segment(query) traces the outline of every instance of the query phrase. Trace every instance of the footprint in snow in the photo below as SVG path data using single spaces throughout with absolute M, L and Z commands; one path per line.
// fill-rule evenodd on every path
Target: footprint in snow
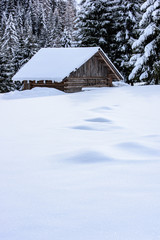
M 65 160 L 67 161 L 75 163 L 84 164 L 92 164 L 104 162 L 111 162 L 113 159 L 112 158 L 102 154 L 102 153 L 95 151 L 83 151 L 75 155 L 73 155 L 67 159 Z
M 83 125 L 79 125 L 79 126 L 72 127 L 72 129 L 83 130 L 97 130 L 93 128 L 88 126 Z
M 112 121 L 108 119 L 99 117 L 97 118 L 86 119 L 85 121 L 90 122 L 97 122 L 100 123 L 98 122 L 105 123 L 112 123 Z
M 105 111 L 112 110 L 112 108 L 105 106 L 103 106 L 98 108 L 92 109 L 90 110 L 94 111 Z

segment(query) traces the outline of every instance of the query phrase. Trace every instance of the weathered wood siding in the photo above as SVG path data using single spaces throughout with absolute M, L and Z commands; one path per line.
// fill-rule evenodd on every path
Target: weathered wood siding
M 113 74 L 109 67 L 106 64 L 102 57 L 101 57 L 99 53 L 97 53 L 84 64 L 79 68 L 72 72 L 70 74 L 65 83 L 65 84 L 64 88 L 66 92 L 74 92 L 81 91 L 82 89 L 82 87 L 95 86 L 99 87 L 106 86 L 112 86 L 112 82 Z
M 72 78 L 88 78 L 86 77 L 92 78 L 107 77 L 108 71 L 108 69 L 103 59 L 102 60 L 98 54 L 95 54 L 95 55 L 79 68 L 77 69 L 75 69 L 75 71 L 71 73 L 69 77 Z

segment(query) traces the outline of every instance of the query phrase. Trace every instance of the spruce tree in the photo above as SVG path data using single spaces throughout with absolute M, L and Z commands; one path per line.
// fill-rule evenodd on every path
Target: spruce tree
M 107 0 L 105 4 L 105 14 L 104 14 L 102 19 L 102 23 L 104 27 L 103 29 L 105 41 L 105 44 L 104 49 L 107 54 L 110 58 L 111 60 L 115 62 L 116 57 L 115 56 L 115 50 L 117 47 L 115 43 L 115 36 L 117 31 L 117 27 L 115 19 L 116 19 L 117 8 L 119 7 L 118 2 L 118 0 Z
M 23 41 L 22 45 L 23 49 L 23 63 L 27 62 L 40 48 L 39 44 L 37 43 L 38 39 L 37 41 L 37 36 L 33 34 L 32 20 L 31 16 L 31 12 L 29 10 L 27 16 L 24 26 L 23 37 L 23 38 L 22 42 Z
M 62 37 L 62 46 L 65 47 L 69 47 L 73 46 L 75 41 L 73 32 L 74 30 L 74 23 L 76 16 L 76 4 L 75 0 L 67 0 L 66 4 L 65 19 L 65 24 Z
M 4 34 L 2 38 L 1 45 L 1 49 L 2 53 L 1 58 L 1 81 L 3 81 L 3 83 L 6 83 L 6 91 L 12 89 L 13 89 L 13 84 L 11 80 L 12 77 L 16 71 L 17 61 L 16 57 L 17 55 L 18 47 L 19 43 L 17 33 L 15 26 L 15 22 L 11 12 L 10 13 L 6 23 L 6 26 Z
M 106 2 L 102 0 L 86 0 L 82 1 L 80 10 L 78 14 L 77 22 L 76 26 L 77 30 L 77 37 L 78 45 L 81 46 L 100 46 L 104 49 L 106 42 L 104 35 L 104 30 L 106 33 L 105 27 L 105 23 L 102 19 L 105 15 L 106 8 L 105 7 Z
M 11 81 L 12 77 L 21 66 L 25 63 L 42 47 L 54 47 L 71 46 L 73 41 L 73 28 L 74 24 L 73 21 L 76 13 L 75 4 L 75 0 L 5 0 L 1 0 L 0 3 L 0 68 L 0 74 L 1 90 L 3 84 L 3 91 L 7 91 L 11 90 L 14 85 Z
M 77 45 L 80 46 L 100 46 L 114 62 L 115 58 L 116 60 L 116 47 L 115 38 L 117 30 L 117 23 L 115 20 L 116 14 L 119 7 L 118 2 L 120 1 L 118 0 L 110 0 L 106 1 L 100 0 L 93 1 L 95 0 L 83 0 L 80 6 L 80 10 L 77 15 L 78 15 L 76 22 L 76 26 L 77 30 L 76 30 L 75 34 L 77 37 Z
M 160 1 L 158 0 L 147 0 L 142 4 L 141 9 L 143 11 L 143 15 L 141 20 L 139 24 L 139 26 L 141 30 L 139 38 L 133 43 L 133 49 L 135 52 L 134 56 L 133 56 L 130 61 L 134 63 L 134 67 L 129 77 L 131 79 L 129 80 L 140 81 L 144 81 L 148 84 L 152 83 L 154 84 L 158 84 L 159 82 L 160 77 L 159 72 L 160 74 L 159 68 L 160 64 L 160 50 L 159 52 L 160 46 Z
M 140 11 L 140 1 L 138 0 L 121 0 L 117 1 L 117 8 L 114 14 L 115 36 L 115 48 L 113 52 L 114 54 L 114 62 L 115 64 L 122 73 L 122 76 L 123 74 L 125 80 L 128 81 L 128 77 L 131 70 L 131 67 L 129 61 L 132 55 L 132 45 L 136 38 L 138 34 L 137 30 L 137 26 L 140 19 L 141 14 Z

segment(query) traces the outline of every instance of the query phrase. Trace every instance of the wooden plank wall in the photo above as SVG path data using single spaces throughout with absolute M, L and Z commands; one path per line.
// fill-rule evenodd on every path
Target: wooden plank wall
M 95 55 L 84 64 L 78 69 L 71 73 L 69 77 L 74 78 L 92 77 L 93 78 L 99 77 L 103 77 L 107 76 L 108 72 L 108 69 L 103 59 L 97 54 L 98 55 Z
M 65 88 L 64 86 L 65 92 L 74 92 L 81 91 L 82 89 L 82 87 L 94 86 L 98 87 L 107 86 L 112 86 L 112 78 L 114 78 L 113 73 L 106 64 L 100 55 L 97 53 L 90 59 L 78 69 L 77 69 L 73 72 L 71 72 L 65 83 Z

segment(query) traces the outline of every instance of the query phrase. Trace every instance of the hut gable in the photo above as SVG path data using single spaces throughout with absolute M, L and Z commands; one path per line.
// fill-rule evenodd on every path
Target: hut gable
M 81 91 L 82 87 L 91 86 L 112 86 L 112 79 L 120 80 L 124 78 L 122 76 L 100 47 L 84 47 L 82 48 L 43 48 L 36 54 L 31 58 L 29 62 L 22 67 L 13 78 L 13 81 L 20 81 L 24 82 L 24 89 L 30 89 L 37 86 L 42 87 L 53 87 L 61 90 L 67 92 L 72 92 Z

